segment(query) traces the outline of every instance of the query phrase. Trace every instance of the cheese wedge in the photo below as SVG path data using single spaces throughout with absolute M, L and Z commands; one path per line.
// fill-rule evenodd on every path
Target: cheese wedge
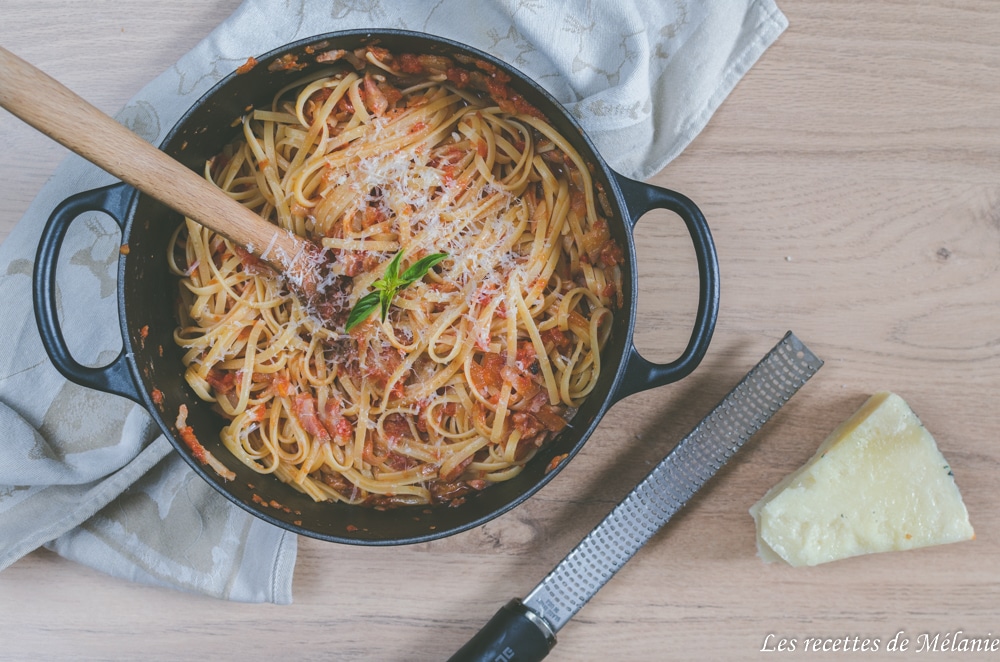
M 884 391 L 871 396 L 859 410 L 831 433 L 806 464 L 773 487 L 750 511 L 757 525 L 758 554 L 767 561 L 782 559 L 793 566 L 811 566 L 862 554 L 909 549 L 973 539 L 974 533 L 967 512 L 949 466 L 929 432 L 900 396 Z

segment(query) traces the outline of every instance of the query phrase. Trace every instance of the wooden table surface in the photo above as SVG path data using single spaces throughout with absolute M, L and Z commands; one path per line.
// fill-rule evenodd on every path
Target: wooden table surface
M 721 262 L 722 302 L 715 339 L 701 368 L 680 383 L 628 398 L 613 408 L 577 459 L 527 504 L 480 528 L 436 542 L 389 549 L 354 548 L 301 539 L 292 606 L 232 604 L 113 579 L 44 551 L 34 552 L 0 574 L 0 659 L 228 659 L 429 660 L 446 658 L 510 597 L 525 595 L 789 328 L 827 362 L 824 368 L 670 525 L 658 535 L 562 630 L 551 660 L 677 660 L 758 658 L 769 635 L 798 641 L 798 651 L 782 659 L 807 659 L 805 639 L 879 639 L 879 653 L 825 655 L 829 659 L 907 658 L 884 650 L 893 635 L 1000 636 L 1000 420 L 1000 6 L 993 0 L 893 2 L 780 0 L 791 27 L 752 69 L 690 147 L 651 181 L 684 192 L 700 205 L 712 226 Z M 878 389 L 893 389 L 912 404 L 950 462 L 978 535 L 973 542 L 851 559 L 810 569 L 764 564 L 756 555 L 750 507 L 769 487 L 808 458 L 829 431 Z M 238 0 L 111 1 L 3 0 L 0 43 L 47 71 L 110 113 L 194 45 L 238 5 Z M 692 313 L 687 242 L 656 214 L 639 223 L 640 308 L 636 343 L 650 359 L 669 359 L 683 344 Z M 6 236 L 66 152 L 5 113 L 0 113 L 0 236 Z M 932 659 L 997 657 L 933 652 Z

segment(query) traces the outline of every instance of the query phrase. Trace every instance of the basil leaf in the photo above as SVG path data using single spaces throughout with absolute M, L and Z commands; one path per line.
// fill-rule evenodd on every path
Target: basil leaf
M 372 311 L 379 305 L 382 292 L 379 290 L 374 290 L 358 300 L 351 312 L 345 326 L 345 331 L 348 332 L 353 328 L 368 318 Z
M 389 263 L 386 269 L 384 280 L 388 285 L 394 289 L 398 286 L 399 277 L 398 276 L 399 265 L 401 261 L 404 252 L 401 248 Z
M 435 253 L 422 258 L 408 268 L 403 274 L 400 279 L 402 282 L 401 287 L 405 287 L 421 279 L 434 266 L 448 257 L 448 253 Z
M 391 302 L 397 291 L 397 287 L 383 289 L 379 292 L 380 296 L 381 318 L 383 322 L 386 320 Z
M 412 265 L 400 277 L 398 272 L 404 250 L 400 250 L 392 259 L 386 268 L 384 276 L 372 283 L 373 290 L 357 301 L 348 318 L 345 328 L 346 333 L 365 320 L 376 308 L 380 308 L 380 315 L 383 322 L 387 319 L 391 304 L 398 291 L 419 280 L 435 265 L 448 257 L 448 253 L 438 253 L 426 256 Z

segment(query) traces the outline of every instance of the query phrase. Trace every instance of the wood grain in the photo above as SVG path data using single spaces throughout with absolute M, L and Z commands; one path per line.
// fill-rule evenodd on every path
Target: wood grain
M 244 659 L 431 660 L 445 658 L 509 598 L 526 593 L 682 437 L 789 328 L 826 360 L 826 366 L 672 523 L 646 546 L 564 630 L 549 660 L 757 659 L 768 634 L 797 639 L 798 651 L 781 659 L 813 659 L 802 650 L 806 638 L 879 638 L 879 652 L 839 656 L 848 659 L 909 659 L 884 648 L 893 635 L 941 634 L 1000 635 L 1000 515 L 998 511 L 1000 340 L 1000 6 L 990 0 L 891 2 L 781 0 L 791 26 L 737 87 L 694 143 L 652 181 L 684 193 L 700 204 L 712 227 L 722 263 L 722 305 L 716 337 L 701 368 L 680 383 L 628 398 L 614 407 L 578 458 L 527 504 L 478 529 L 443 540 L 398 549 L 357 549 L 302 539 L 291 607 L 239 605 L 121 582 L 38 550 L 0 574 L 2 659 Z M 934 435 L 953 469 L 978 535 L 974 542 L 852 559 L 806 570 L 764 564 L 755 556 L 753 523 L 746 511 L 770 486 L 809 457 L 825 435 L 874 391 L 884 387 L 904 396 Z M 113 111 L 233 10 L 236 0 L 98 3 L 5 1 L 0 43 L 45 69 L 106 111 Z M 669 359 L 683 346 L 692 315 L 689 250 L 675 220 L 663 212 L 639 222 L 640 311 L 637 345 L 650 359 Z M 8 233 L 64 153 L 2 113 L 0 135 L 8 154 L 1 162 L 0 232 Z M 984 659 L 983 655 L 933 653 L 930 659 Z

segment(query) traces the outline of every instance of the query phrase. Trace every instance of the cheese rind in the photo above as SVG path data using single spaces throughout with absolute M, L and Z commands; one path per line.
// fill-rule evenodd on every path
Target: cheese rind
M 836 428 L 807 463 L 774 486 L 750 511 L 756 523 L 759 555 L 767 561 L 781 559 L 794 566 L 811 566 L 858 555 L 901 550 L 968 540 L 975 536 L 967 512 L 949 466 L 929 432 L 900 396 L 882 391 L 870 397 L 855 414 Z

